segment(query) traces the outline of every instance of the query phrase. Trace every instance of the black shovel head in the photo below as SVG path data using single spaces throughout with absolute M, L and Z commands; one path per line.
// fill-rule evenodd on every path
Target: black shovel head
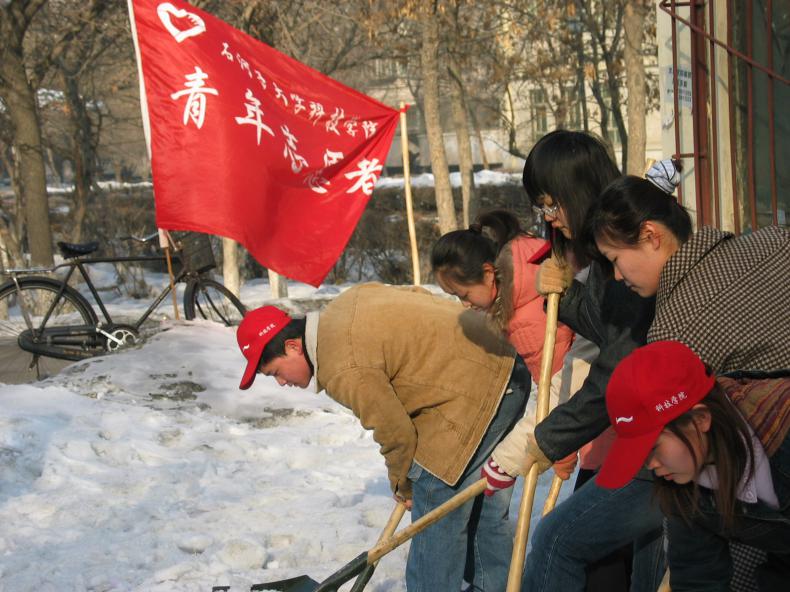
M 320 584 L 316 581 L 306 575 L 300 576 L 279 581 L 253 585 L 250 589 L 251 592 L 268 591 L 268 590 L 282 592 L 314 592 Z M 211 592 L 230 592 L 230 586 L 214 586 Z
M 305 575 L 275 582 L 253 585 L 250 589 L 251 592 L 270 590 L 281 592 L 314 592 L 318 587 L 320 583 Z
M 282 592 L 337 592 L 339 587 L 364 571 L 367 566 L 367 551 L 363 553 L 331 575 L 320 583 L 305 575 L 280 581 L 253 585 L 250 589 L 251 592 L 261 592 L 267 590 Z M 361 583 L 362 587 L 367 583 L 367 579 Z

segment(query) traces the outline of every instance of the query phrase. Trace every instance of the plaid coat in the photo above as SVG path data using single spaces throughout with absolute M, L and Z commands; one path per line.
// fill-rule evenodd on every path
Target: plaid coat
M 656 314 L 647 336 L 647 341 L 676 340 L 685 343 L 717 374 L 739 371 L 774 371 L 790 368 L 790 230 L 773 225 L 740 237 L 708 227 L 701 229 L 670 258 L 661 273 L 656 300 Z

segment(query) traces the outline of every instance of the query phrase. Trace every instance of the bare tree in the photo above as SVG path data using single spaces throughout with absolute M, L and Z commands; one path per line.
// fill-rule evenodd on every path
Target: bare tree
M 32 21 L 47 0 L 13 0 L 0 5 L 0 97 L 7 110 L 12 130 L 17 185 L 16 186 L 23 209 L 16 215 L 22 215 L 27 232 L 29 250 L 33 265 L 51 265 L 53 260 L 43 152 L 36 100 L 35 86 L 30 82 L 26 73 L 24 39 Z
M 423 110 L 434 178 L 434 186 L 439 228 L 442 235 L 458 228 L 451 187 L 440 114 L 439 85 L 439 25 L 436 4 L 430 0 L 423 0 L 418 9 L 418 17 L 421 29 L 421 47 L 420 51 L 421 81 L 423 97 Z
M 101 13 L 107 4 L 106 0 L 92 0 L 87 3 L 73 3 L 79 10 L 77 18 L 63 20 L 49 36 L 30 37 L 34 20 L 49 3 L 53 10 L 61 10 L 72 5 L 64 0 L 9 0 L 0 5 L 0 98 L 7 108 L 12 130 L 12 143 L 16 160 L 17 186 L 23 207 L 27 244 L 33 264 L 51 265 L 53 257 L 49 210 L 46 189 L 45 159 L 36 93 L 51 67 L 63 54 L 78 34 Z
M 473 159 L 464 87 L 463 81 L 459 72 L 451 66 L 448 69 L 451 75 L 451 86 L 450 99 L 453 115 L 458 151 L 459 166 L 461 177 L 462 209 L 463 226 L 467 228 L 476 215 L 478 207 L 478 203 L 475 195 Z
M 472 151 L 466 77 L 466 72 L 474 71 L 478 67 L 477 51 L 486 35 L 485 26 L 480 26 L 484 14 L 488 7 L 482 7 L 466 0 L 458 0 L 450 4 L 446 20 L 450 22 L 445 28 L 449 37 L 446 42 L 448 47 L 447 66 L 450 83 L 450 99 L 458 153 L 458 160 L 461 177 L 462 213 L 463 226 L 467 227 L 476 216 L 479 206 L 474 184 L 474 164 Z M 480 151 L 484 153 L 482 141 L 480 141 Z
M 628 101 L 627 108 L 628 130 L 628 152 L 626 160 L 628 164 L 627 173 L 641 176 L 644 172 L 646 137 L 647 86 L 645 74 L 645 64 L 643 52 L 643 44 L 646 16 L 652 5 L 651 0 L 628 0 L 625 7 L 624 22 L 625 35 L 624 56 L 626 72 Z
M 93 193 L 99 166 L 98 149 L 102 119 L 101 101 L 95 97 L 111 93 L 110 89 L 97 88 L 94 72 L 99 68 L 106 51 L 114 44 L 117 37 L 116 29 L 96 18 L 86 25 L 53 61 L 52 74 L 46 81 L 63 91 L 63 105 L 68 125 L 67 154 L 74 166 L 74 185 L 73 200 L 74 206 L 71 217 L 70 240 L 80 242 L 83 238 L 84 225 L 87 217 L 90 197 Z M 47 21 L 41 28 L 41 33 L 45 35 L 61 26 L 64 19 L 71 15 L 61 8 L 56 15 L 51 13 L 47 14 Z M 100 17 L 104 7 L 94 16 Z M 76 18 L 83 17 L 77 13 Z

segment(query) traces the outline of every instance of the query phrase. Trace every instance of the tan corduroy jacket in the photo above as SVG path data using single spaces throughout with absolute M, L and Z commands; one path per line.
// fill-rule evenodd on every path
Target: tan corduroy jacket
M 412 460 L 449 485 L 456 483 L 481 442 L 497 410 L 510 378 L 515 353 L 511 346 L 487 327 L 484 316 L 464 309 L 460 304 L 432 294 L 421 288 L 402 288 L 373 284 L 363 284 L 349 289 L 334 300 L 319 315 L 314 363 L 318 389 L 324 388 L 331 397 L 354 412 L 365 428 L 371 430 L 385 460 L 392 490 L 410 498 L 411 491 L 407 476 Z

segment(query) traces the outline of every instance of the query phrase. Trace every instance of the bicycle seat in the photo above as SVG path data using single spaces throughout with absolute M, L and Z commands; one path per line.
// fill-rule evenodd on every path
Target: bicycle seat
M 61 252 L 64 258 L 68 259 L 90 254 L 97 250 L 99 246 L 98 242 L 94 241 L 86 243 L 68 243 L 58 240 L 57 245 Z

